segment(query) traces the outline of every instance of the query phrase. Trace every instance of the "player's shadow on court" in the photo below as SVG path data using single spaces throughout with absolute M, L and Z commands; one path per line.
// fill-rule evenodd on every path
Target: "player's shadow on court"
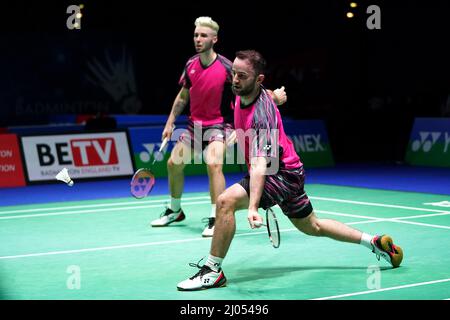
M 290 273 L 294 273 L 308 271 L 328 270 L 334 272 L 354 270 L 366 270 L 369 268 L 366 266 L 310 266 L 305 267 L 299 266 L 294 267 L 274 267 L 242 269 L 239 270 L 239 275 L 233 277 L 232 279 L 233 283 L 238 283 L 259 280 L 264 279 L 268 279 L 287 276 Z M 393 267 L 379 267 L 380 271 L 391 270 Z

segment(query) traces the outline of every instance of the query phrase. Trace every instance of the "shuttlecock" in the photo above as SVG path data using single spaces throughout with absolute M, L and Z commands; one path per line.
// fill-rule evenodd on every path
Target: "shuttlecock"
M 62 181 L 69 185 L 69 186 L 73 186 L 74 183 L 70 177 L 68 173 L 68 172 L 67 168 L 63 168 L 56 176 L 55 178 L 60 181 Z

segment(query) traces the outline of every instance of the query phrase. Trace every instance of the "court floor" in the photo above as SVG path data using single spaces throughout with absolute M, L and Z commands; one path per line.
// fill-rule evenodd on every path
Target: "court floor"
M 222 267 L 229 282 L 224 288 L 194 292 L 178 292 L 175 285 L 198 271 L 188 263 L 195 263 L 208 254 L 211 239 L 200 237 L 204 226 L 200 219 L 209 216 L 210 204 L 208 193 L 184 193 L 182 205 L 187 217 L 183 222 L 163 228 L 151 228 L 148 223 L 163 211 L 167 199 L 166 195 L 151 196 L 141 200 L 132 197 L 0 207 L 0 299 L 126 299 L 175 300 L 232 300 L 367 299 L 383 300 L 402 299 L 450 299 L 450 204 L 450 196 L 308 183 L 306 190 L 319 217 L 335 219 L 371 234 L 390 234 L 403 249 L 405 255 L 401 268 L 392 269 L 382 258 L 379 262 L 373 253 L 363 246 L 307 236 L 297 231 L 275 206 L 281 229 L 281 245 L 277 250 L 271 246 L 264 229 L 251 230 L 247 224 L 245 211 L 236 212 L 237 224 L 236 234 Z

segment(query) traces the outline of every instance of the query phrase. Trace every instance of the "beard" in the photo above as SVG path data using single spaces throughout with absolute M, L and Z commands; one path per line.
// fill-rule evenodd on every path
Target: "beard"
M 251 84 L 245 87 L 235 88 L 234 84 L 232 87 L 233 94 L 237 96 L 247 96 L 251 94 L 254 90 L 255 88 L 255 84 Z

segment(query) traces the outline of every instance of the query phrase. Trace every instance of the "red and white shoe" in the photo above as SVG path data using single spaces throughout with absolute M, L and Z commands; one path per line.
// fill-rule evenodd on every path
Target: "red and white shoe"
M 372 252 L 375 253 L 378 260 L 382 257 L 394 267 L 394 268 L 399 267 L 403 259 L 403 253 L 402 248 L 394 244 L 392 238 L 388 235 L 383 235 L 381 236 L 375 235 L 371 241 L 372 246 L 373 248 Z
M 216 272 L 209 267 L 205 265 L 201 267 L 197 264 L 190 264 L 191 266 L 195 266 L 201 269 L 195 274 L 195 275 L 177 284 L 177 289 L 181 291 L 192 291 L 201 290 L 226 286 L 227 281 L 225 276 L 222 270 L 220 269 Z
M 184 220 L 185 219 L 185 215 L 183 211 L 181 209 L 177 212 L 172 211 L 170 208 L 166 208 L 165 212 L 161 214 L 160 218 L 157 219 L 152 221 L 151 224 L 152 227 L 162 227 L 167 226 L 172 223 L 175 222 L 179 222 Z

